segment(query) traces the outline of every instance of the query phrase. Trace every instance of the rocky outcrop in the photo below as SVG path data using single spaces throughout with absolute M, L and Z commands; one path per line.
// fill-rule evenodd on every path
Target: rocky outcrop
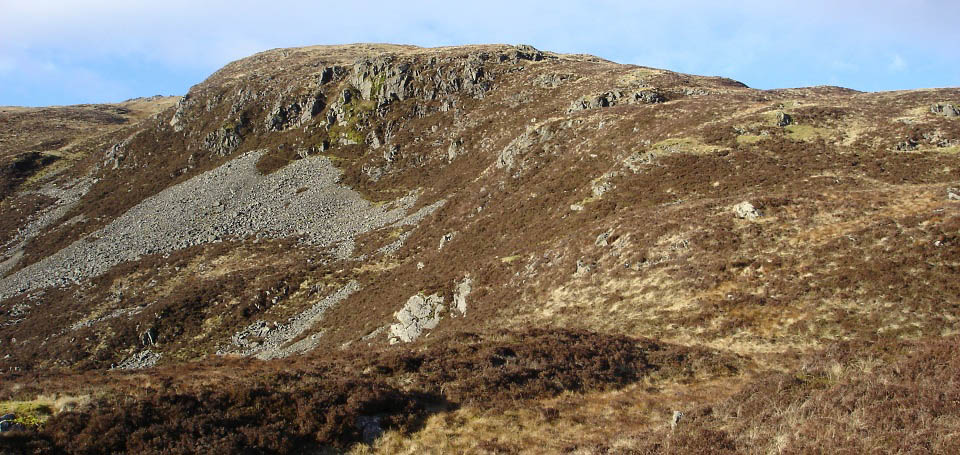
M 163 354 L 147 349 L 134 354 L 113 367 L 113 369 L 126 370 L 132 370 L 148 368 L 155 366 L 162 356 Z
M 418 294 L 409 298 L 403 308 L 394 314 L 398 322 L 390 326 L 389 331 L 390 343 L 395 344 L 401 342 L 412 342 L 422 335 L 426 331 L 437 327 L 445 310 L 442 297 L 438 293 L 427 296 Z
M 225 125 L 206 135 L 201 144 L 202 148 L 215 154 L 222 157 L 228 156 L 236 150 L 241 144 L 243 139 L 239 132 L 240 127 L 237 125 Z
M 519 158 L 525 154 L 528 150 L 537 145 L 542 145 L 554 137 L 554 127 L 550 124 L 543 124 L 529 128 L 522 134 L 510 142 L 499 154 L 497 163 L 497 167 L 511 169 L 515 167 Z
M 949 118 L 960 117 L 960 108 L 951 103 L 940 102 L 932 105 L 930 109 L 931 113 L 944 116 Z
M 292 128 L 296 128 L 308 123 L 317 115 L 321 113 L 326 106 L 326 98 L 322 92 L 317 92 L 299 96 L 292 100 L 281 100 L 277 102 L 273 108 L 268 114 L 265 120 L 265 125 L 268 131 L 283 131 Z
M 573 113 L 578 111 L 596 109 L 610 107 L 620 104 L 651 104 L 662 103 L 668 100 L 660 93 L 654 89 L 644 89 L 632 92 L 618 89 L 579 99 L 573 102 L 567 110 L 567 113 Z
M 190 94 L 186 94 L 177 103 L 176 107 L 169 124 L 173 128 L 175 132 L 182 132 L 186 125 L 186 119 L 187 113 L 192 101 Z

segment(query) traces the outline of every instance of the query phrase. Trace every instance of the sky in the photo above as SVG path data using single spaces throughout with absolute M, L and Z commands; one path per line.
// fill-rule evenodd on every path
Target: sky
M 715 0 L 472 1 L 254 0 L 0 0 L 0 105 L 38 106 L 121 101 L 139 96 L 180 95 L 227 63 L 267 49 L 322 44 L 374 42 L 438 46 L 487 43 L 528 44 L 552 52 L 593 54 L 614 61 L 696 74 L 728 77 L 761 89 L 825 85 L 836 85 L 867 91 L 960 86 L 960 0 L 812 0 L 795 2 L 745 0 L 736 2 Z

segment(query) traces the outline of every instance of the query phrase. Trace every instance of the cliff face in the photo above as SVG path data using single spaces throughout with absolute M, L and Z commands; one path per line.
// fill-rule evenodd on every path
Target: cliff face
M 323 386 L 328 399 L 358 402 L 321 431 L 305 423 L 264 431 L 281 439 L 262 442 L 265 451 L 284 451 L 314 443 L 345 445 L 395 427 L 379 444 L 384 452 L 421 447 L 435 435 L 490 441 L 473 426 L 491 408 L 521 412 L 510 400 L 532 400 L 543 409 L 521 440 L 502 443 L 505 451 L 546 443 L 549 451 L 588 447 L 610 451 L 610 435 L 599 431 L 565 443 L 548 435 L 602 414 L 589 400 L 627 400 L 640 408 L 605 414 L 609 424 L 636 423 L 623 448 L 645 450 L 677 408 L 701 413 L 676 447 L 761 447 L 750 438 L 772 429 L 740 429 L 735 421 L 702 413 L 742 388 L 769 394 L 769 374 L 820 375 L 852 367 L 844 355 L 879 359 L 916 351 L 924 344 L 956 343 L 960 217 L 960 122 L 957 117 L 958 88 L 868 94 L 832 87 L 760 91 L 728 79 L 696 76 L 517 46 L 492 45 L 445 48 L 358 44 L 267 51 L 227 65 L 179 99 L 80 116 L 70 118 L 110 126 L 58 133 L 54 112 L 4 111 L 0 120 L 35 135 L 4 137 L 0 269 L 0 368 L 13 378 L 1 396 L 22 400 L 32 393 L 94 394 L 108 390 L 132 394 L 164 416 L 188 411 L 159 404 L 155 387 L 139 388 L 125 371 L 144 368 L 198 397 L 227 368 L 273 375 L 282 393 L 269 399 L 309 406 L 295 397 L 314 378 L 339 370 L 346 382 Z M 53 416 L 43 443 L 56 447 L 95 430 L 73 421 L 80 413 Z M 121 419 L 116 402 L 106 398 L 86 407 L 83 416 Z M 431 411 L 446 416 L 413 435 L 407 425 Z M 238 377 L 235 394 L 248 394 L 258 384 Z M 270 418 L 291 425 L 299 418 L 280 412 Z M 204 406 L 234 407 L 204 394 Z M 113 386 L 95 378 L 110 368 Z M 552 398 L 569 391 L 584 392 L 581 398 Z M 831 378 L 842 391 L 860 387 Z M 181 374 L 189 361 L 201 376 Z M 448 450 L 499 450 L 466 445 Z M 261 445 L 242 437 L 228 444 Z M 796 386 L 816 389 L 820 378 Z M 897 373 L 874 373 L 896 383 Z M 664 395 L 683 389 L 691 398 Z M 884 352 L 864 346 L 882 341 Z

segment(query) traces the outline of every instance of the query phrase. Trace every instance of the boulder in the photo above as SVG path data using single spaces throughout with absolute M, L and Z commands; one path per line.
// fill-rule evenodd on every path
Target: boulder
M 947 194 L 948 200 L 960 200 L 960 189 L 956 188 L 950 188 L 947 190 Z
M 777 126 L 782 127 L 790 126 L 793 122 L 792 116 L 782 111 L 777 113 Z
M 762 216 L 761 212 L 754 207 L 750 202 L 744 201 L 734 206 L 733 210 L 735 215 L 737 218 L 750 220 L 758 218 Z
M 436 294 L 425 296 L 420 293 L 409 298 L 403 308 L 394 315 L 399 322 L 390 326 L 390 343 L 411 342 L 418 338 L 424 332 L 438 326 L 445 308 L 443 304 L 443 298 Z
M 292 128 L 299 127 L 309 122 L 312 118 L 320 113 L 326 106 L 326 99 L 322 92 L 303 95 L 290 100 L 282 100 L 277 103 L 267 116 L 265 120 L 265 126 L 270 131 L 281 131 Z
M 153 346 L 156 342 L 156 336 L 157 336 L 155 328 L 151 328 L 146 330 L 140 334 L 140 341 L 143 346 Z
M 519 45 L 515 46 L 516 49 L 513 53 L 512 57 L 517 60 L 521 60 L 540 61 L 544 59 L 544 54 L 533 46 L 524 44 Z

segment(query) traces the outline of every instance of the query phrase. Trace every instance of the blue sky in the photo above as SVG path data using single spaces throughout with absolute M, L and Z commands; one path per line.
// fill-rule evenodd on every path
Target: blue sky
M 432 46 L 483 43 L 531 44 L 543 50 L 568 53 L 589 53 L 611 60 L 690 73 L 730 77 L 760 89 L 834 84 L 865 91 L 960 86 L 960 0 L 850 0 L 787 2 L 749 0 L 733 2 L 693 0 L 651 1 L 449 1 L 275 0 L 270 2 L 246 0 L 0 0 L 0 105 L 54 105 L 115 101 L 158 94 L 181 94 L 226 63 L 266 49 L 317 44 L 384 42 Z

